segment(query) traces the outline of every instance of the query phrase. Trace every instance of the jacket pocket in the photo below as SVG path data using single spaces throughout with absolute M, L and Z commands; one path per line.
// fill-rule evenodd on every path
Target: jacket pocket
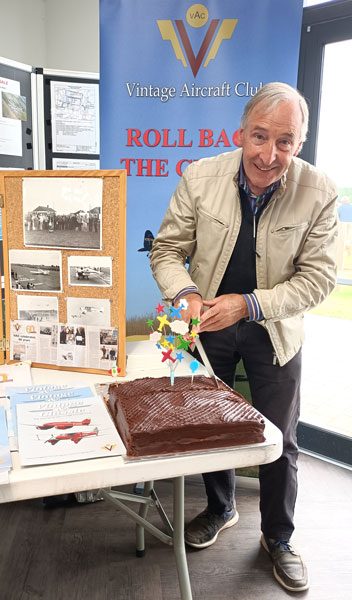
M 270 230 L 270 235 L 268 241 L 269 247 L 268 254 L 272 257 L 276 257 L 281 256 L 284 264 L 288 270 L 282 268 L 284 274 L 289 272 L 303 248 L 308 232 L 310 224 L 309 221 L 293 224 L 283 224 Z
M 306 229 L 307 229 L 310 223 L 308 222 L 302 222 L 304 223 L 294 224 L 290 224 L 282 225 L 271 230 L 272 235 L 273 234 L 284 234 L 292 232 L 292 233 Z
M 229 226 L 227 222 L 224 221 L 221 217 L 213 215 L 203 210 L 205 209 L 198 208 L 197 210 L 199 221 L 205 221 L 209 223 L 220 227 L 224 227 L 228 229 Z

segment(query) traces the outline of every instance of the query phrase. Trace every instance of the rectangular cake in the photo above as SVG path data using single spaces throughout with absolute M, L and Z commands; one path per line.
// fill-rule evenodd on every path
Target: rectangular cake
M 264 417 L 239 394 L 219 380 L 219 388 L 212 379 L 204 376 L 196 376 L 192 381 L 190 377 L 176 377 L 172 387 L 168 377 L 154 378 L 143 378 L 123 383 L 114 383 L 109 386 L 109 407 L 113 418 L 127 451 L 128 456 L 135 457 L 229 447 L 264 442 Z

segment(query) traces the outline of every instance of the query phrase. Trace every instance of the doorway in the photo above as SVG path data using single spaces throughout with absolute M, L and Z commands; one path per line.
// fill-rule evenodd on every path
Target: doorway
M 314 453 L 347 465 L 352 466 L 352 354 L 351 350 L 352 330 L 352 185 L 351 154 L 352 126 L 351 108 L 352 90 L 352 1 L 342 1 L 304 8 L 298 81 L 298 87 L 308 101 L 310 108 L 310 120 L 309 135 L 300 156 L 325 172 L 335 181 L 338 191 L 337 206 L 339 217 L 338 283 L 332 294 L 318 307 L 306 314 L 306 329 L 307 339 L 303 348 L 302 401 L 301 419 L 298 429 L 298 439 L 300 447 Z

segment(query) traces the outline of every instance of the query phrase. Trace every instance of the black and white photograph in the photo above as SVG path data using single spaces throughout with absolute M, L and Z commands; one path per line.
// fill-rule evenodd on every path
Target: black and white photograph
M 48 324 L 44 325 L 41 325 L 40 328 L 40 335 L 46 335 L 51 336 L 52 334 L 52 327 Z
M 26 348 L 25 344 L 15 344 L 13 345 L 12 356 L 12 360 L 20 361 L 26 359 Z
M 34 296 L 18 295 L 17 300 L 18 319 L 42 322 L 58 322 L 59 318 L 58 313 L 58 301 L 57 297 L 47 296 Z
M 110 325 L 110 299 L 88 298 L 67 298 L 67 321 L 74 324 L 102 326 L 109 327 Z
M 58 292 L 62 291 L 62 257 L 61 252 L 57 251 L 23 250 L 18 250 L 10 249 L 9 254 L 10 284 L 12 290 L 44 292 Z
M 84 286 L 91 286 L 112 287 L 112 257 L 100 256 L 72 256 L 68 256 L 68 281 L 69 285 Z
M 25 246 L 81 249 L 102 249 L 102 178 L 80 178 L 42 177 L 44 178 L 23 178 L 23 233 Z
M 75 327 L 71 325 L 62 325 L 60 328 L 60 344 L 65 345 L 75 345 L 86 346 L 86 336 L 85 327 L 79 326 L 80 327 Z

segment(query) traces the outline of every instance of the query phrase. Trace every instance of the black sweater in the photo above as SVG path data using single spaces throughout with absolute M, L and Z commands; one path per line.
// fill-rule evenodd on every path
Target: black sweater
M 250 293 L 257 287 L 256 270 L 256 238 L 253 233 L 257 231 L 258 222 L 263 209 L 269 201 L 272 194 L 267 197 L 265 202 L 259 209 L 255 217 L 254 216 L 246 192 L 241 188 L 239 188 L 242 214 L 242 221 L 238 237 L 227 267 L 217 292 L 217 296 L 225 294 L 236 293 L 241 294 Z M 253 225 L 254 219 L 256 224 L 254 229 Z

